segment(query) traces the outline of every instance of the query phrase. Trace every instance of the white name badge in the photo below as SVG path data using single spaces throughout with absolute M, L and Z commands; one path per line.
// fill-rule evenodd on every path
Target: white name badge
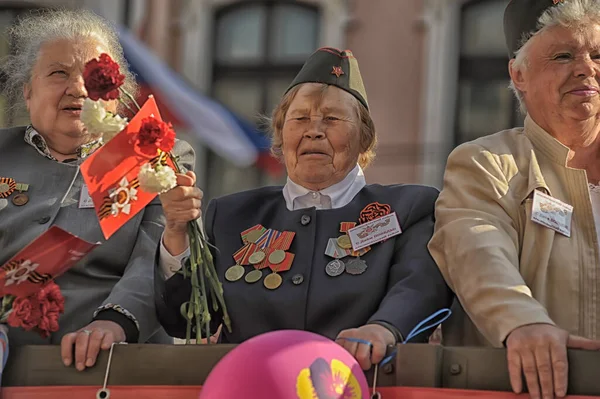
M 81 189 L 79 203 L 79 208 L 94 208 L 94 205 L 91 196 L 90 196 L 86 185 L 84 184 Z
M 532 221 L 551 229 L 569 238 L 571 234 L 571 226 L 573 210 L 573 206 L 569 205 L 540 191 L 535 190 L 533 199 L 532 214 Z
M 357 226 L 347 231 L 352 244 L 354 252 L 366 247 L 402 233 L 397 217 L 396 212 L 391 213 L 391 214 L 378 218 L 366 223 Z

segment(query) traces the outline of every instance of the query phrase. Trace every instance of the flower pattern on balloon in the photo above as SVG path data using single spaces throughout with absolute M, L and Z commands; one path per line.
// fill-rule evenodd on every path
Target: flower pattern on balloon
M 362 394 L 360 384 L 348 366 L 339 360 L 333 358 L 329 364 L 324 358 L 318 358 L 307 368 L 302 369 L 297 378 L 296 391 L 299 399 L 362 399 Z

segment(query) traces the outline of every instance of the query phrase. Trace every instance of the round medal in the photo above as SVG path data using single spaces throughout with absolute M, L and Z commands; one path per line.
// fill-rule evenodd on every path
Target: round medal
M 264 252 L 260 251 L 258 251 L 254 253 L 249 257 L 249 261 L 252 265 L 256 265 L 258 264 L 264 260 L 266 256 Z
M 342 235 L 337 238 L 337 243 L 340 247 L 344 249 L 348 249 L 352 248 L 352 244 L 349 236 L 347 235 Z
M 328 276 L 335 277 L 341 275 L 345 270 L 345 265 L 343 261 L 339 259 L 334 259 L 327 264 L 325 270 Z
M 355 258 L 348 262 L 346 266 L 346 272 L 352 275 L 359 275 L 363 273 L 367 270 L 367 266 L 366 262 L 358 258 Z
M 279 274 L 275 273 L 272 273 L 265 278 L 263 283 L 266 288 L 272 290 L 277 289 L 282 283 L 282 278 Z
M 255 243 L 262 235 L 263 233 L 259 230 L 255 230 L 250 232 L 246 235 L 246 241 L 251 243 Z
M 281 250 L 276 250 L 269 255 L 269 262 L 274 265 L 280 264 L 281 263 L 285 260 L 286 256 L 286 255 L 285 251 Z
M 5 198 L 9 196 L 13 193 L 16 188 L 16 184 L 13 178 L 0 178 L 0 198 Z
M 17 206 L 22 206 L 28 203 L 29 199 L 27 195 L 22 193 L 14 196 L 12 199 L 13 204 Z
M 257 269 L 255 269 L 245 275 L 245 281 L 248 283 L 254 283 L 258 281 L 262 278 L 262 271 Z
M 245 270 L 244 270 L 243 266 L 237 265 L 237 264 L 228 268 L 225 274 L 225 278 L 229 281 L 233 282 L 238 280 L 241 279 L 244 274 Z

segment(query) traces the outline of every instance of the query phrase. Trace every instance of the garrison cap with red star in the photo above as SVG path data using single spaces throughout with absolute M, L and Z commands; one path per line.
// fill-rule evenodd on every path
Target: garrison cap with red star
M 323 47 L 314 52 L 307 60 L 301 70 L 286 91 L 286 93 L 294 87 L 300 84 L 307 83 L 322 83 L 335 86 L 350 93 L 355 97 L 368 109 L 368 104 L 366 92 L 359 69 L 358 62 L 350 50 L 341 50 L 330 47 Z
M 504 30 L 506 42 L 509 52 L 509 57 L 514 58 L 516 52 L 520 49 L 523 44 L 523 39 L 538 31 L 538 20 L 548 9 L 559 6 L 570 0 L 512 0 L 506 8 L 504 16 Z

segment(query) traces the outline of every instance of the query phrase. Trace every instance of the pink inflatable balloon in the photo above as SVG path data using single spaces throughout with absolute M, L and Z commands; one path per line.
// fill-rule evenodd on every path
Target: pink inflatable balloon
M 364 399 L 370 398 L 368 385 L 363 372 L 354 358 L 343 348 L 331 340 L 310 332 L 291 330 L 281 330 L 260 335 L 242 343 L 224 357 L 211 372 L 201 390 L 200 399 Z

